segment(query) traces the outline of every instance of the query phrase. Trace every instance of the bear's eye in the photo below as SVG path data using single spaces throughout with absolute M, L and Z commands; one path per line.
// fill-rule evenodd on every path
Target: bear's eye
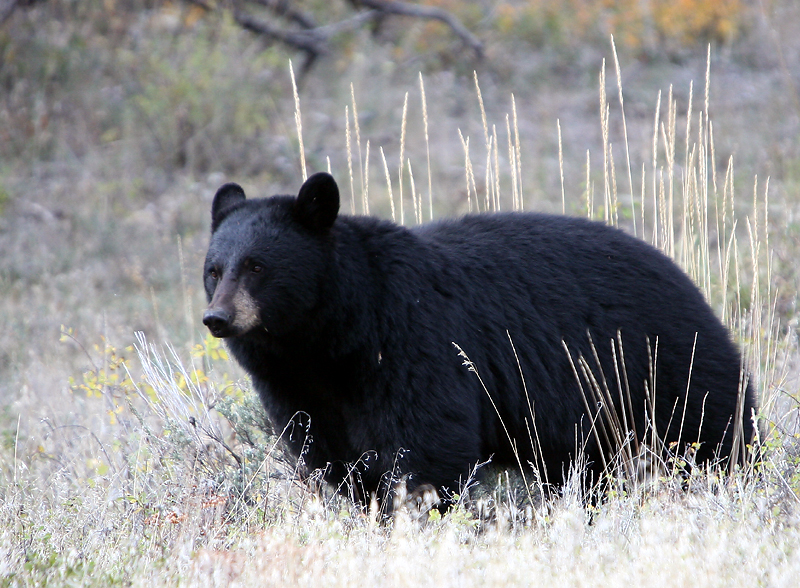
M 219 275 L 217 270 L 215 269 L 211 269 L 209 272 L 209 274 L 210 278 L 216 281 L 218 279 Z
M 258 264 L 253 264 L 250 269 L 252 273 L 260 273 L 262 270 L 262 266 Z

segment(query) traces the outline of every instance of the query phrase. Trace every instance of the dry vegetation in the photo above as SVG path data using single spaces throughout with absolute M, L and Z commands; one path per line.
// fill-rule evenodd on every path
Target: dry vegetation
M 487 40 L 485 62 L 459 60 L 459 43 L 428 22 L 387 23 L 377 36 L 356 30 L 334 40 L 337 51 L 299 80 L 299 112 L 284 49 L 265 45 L 224 16 L 190 14 L 171 2 L 48 2 L 25 4 L 0 30 L 0 585 L 492 585 L 793 586 L 800 571 L 800 378 L 797 306 L 800 215 L 800 11 L 794 2 L 653 2 L 651 13 L 638 12 L 619 30 L 620 12 L 606 1 L 467 3 L 439 1 Z M 605 502 L 587 507 L 574 484 L 552 499 L 529 502 L 512 471 L 469 493 L 444 517 L 408 508 L 384 524 L 328 489 L 300 482 L 241 373 L 197 320 L 204 303 L 200 278 L 211 197 L 223 180 L 239 180 L 251 194 L 295 191 L 301 182 L 302 159 L 312 172 L 330 167 L 343 187 L 344 209 L 401 218 L 406 222 L 501 206 L 581 214 L 619 224 L 670 252 L 707 294 L 745 349 L 761 397 L 762 457 L 757 474 L 692 470 L 688 479 L 666 475 L 645 485 L 614 483 Z M 325 16 L 325 4 L 307 2 L 308 9 Z M 616 32 L 618 57 L 609 44 L 607 32 Z M 301 115 L 303 156 L 296 121 Z M 709 70 L 705 46 L 713 40 Z

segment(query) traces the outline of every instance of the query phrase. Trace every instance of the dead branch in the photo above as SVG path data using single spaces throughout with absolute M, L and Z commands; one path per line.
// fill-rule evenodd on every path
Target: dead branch
M 329 53 L 326 36 L 318 33 L 319 29 L 301 30 L 288 30 L 280 29 L 263 20 L 255 18 L 240 10 L 234 10 L 234 18 L 237 23 L 247 30 L 286 44 L 315 56 L 319 56 Z
M 357 29 L 367 24 L 392 15 L 440 21 L 448 26 L 480 59 L 483 55 L 483 44 L 454 15 L 440 8 L 413 4 L 398 0 L 350 0 L 357 12 L 354 16 L 332 24 L 318 25 L 313 17 L 292 5 L 291 0 L 231 0 L 227 2 L 213 4 L 207 0 L 185 0 L 210 11 L 224 7 L 230 8 L 235 22 L 245 29 L 269 40 L 282 43 L 305 53 L 306 59 L 301 71 L 306 72 L 317 59 L 331 53 L 330 39 L 341 33 Z M 257 17 L 247 10 L 247 5 L 263 8 L 276 17 L 292 24 L 294 28 L 283 28 L 274 24 L 271 18 Z
M 473 50 L 479 59 L 483 57 L 483 43 L 474 35 L 451 13 L 438 7 L 413 4 L 397 0 L 354 0 L 358 4 L 373 9 L 385 15 L 399 15 L 439 21 L 445 24 L 467 45 Z
M 313 29 L 317 28 L 314 18 L 310 15 L 293 7 L 289 0 L 250 0 L 255 4 L 263 6 L 271 10 L 277 16 L 284 17 L 305 29 Z

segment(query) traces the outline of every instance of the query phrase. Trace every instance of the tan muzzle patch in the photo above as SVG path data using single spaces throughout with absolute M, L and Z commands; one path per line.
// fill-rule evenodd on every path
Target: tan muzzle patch
M 259 325 L 261 321 L 256 301 L 246 290 L 239 288 L 232 299 L 235 314 L 232 326 L 243 333 Z

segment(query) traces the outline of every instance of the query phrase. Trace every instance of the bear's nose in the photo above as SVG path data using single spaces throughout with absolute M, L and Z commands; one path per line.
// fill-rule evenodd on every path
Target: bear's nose
M 216 309 L 209 309 L 205 311 L 203 318 L 203 324 L 207 326 L 211 332 L 216 337 L 222 337 L 227 330 L 231 323 L 232 318 L 229 312 L 218 308 Z

